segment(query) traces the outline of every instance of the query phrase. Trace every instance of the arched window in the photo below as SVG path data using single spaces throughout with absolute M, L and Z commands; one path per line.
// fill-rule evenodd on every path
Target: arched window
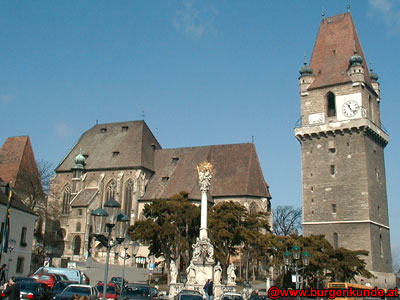
M 339 247 L 338 245 L 339 243 L 338 239 L 338 235 L 335 231 L 333 234 L 333 244 L 334 248 L 338 248 Z
M 128 216 L 130 217 L 131 210 L 132 206 L 133 188 L 134 186 L 132 180 L 130 180 L 126 182 L 125 191 L 125 208 L 124 213 Z
M 250 215 L 255 215 L 257 212 L 257 204 L 254 202 L 252 202 L 249 207 L 249 211 Z
M 75 237 L 73 241 L 73 255 L 80 255 L 81 241 L 80 235 L 79 237 L 78 235 L 76 236 Z
M 328 117 L 332 117 L 336 116 L 336 110 L 335 95 L 331 92 L 330 92 L 326 95 L 327 103 L 327 115 Z
M 79 221 L 76 225 L 76 232 L 80 232 L 81 230 L 81 224 Z
M 69 208 L 71 196 L 71 190 L 69 186 L 66 186 L 63 193 L 63 197 L 61 213 L 64 214 L 68 214 L 69 212 Z
M 111 200 L 109 199 L 114 199 L 115 201 L 116 184 L 114 180 L 112 180 L 108 183 L 106 191 L 106 201 Z

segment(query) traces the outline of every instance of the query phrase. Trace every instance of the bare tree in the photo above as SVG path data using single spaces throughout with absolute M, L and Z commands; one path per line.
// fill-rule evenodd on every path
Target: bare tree
M 41 180 L 43 191 L 47 194 L 48 194 L 50 185 L 50 180 L 53 176 L 54 178 L 55 171 L 55 167 L 54 163 L 52 163 L 43 159 L 38 159 L 36 162 Z
M 273 213 L 273 229 L 275 234 L 285 236 L 291 234 L 298 234 L 301 229 L 301 224 L 302 208 L 296 208 L 293 206 L 278 206 Z

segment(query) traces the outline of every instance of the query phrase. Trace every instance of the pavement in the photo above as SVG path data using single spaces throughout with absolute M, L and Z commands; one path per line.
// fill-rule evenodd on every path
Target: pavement
M 105 264 L 102 263 L 92 262 L 89 267 L 85 262 L 76 262 L 76 268 L 86 273 L 90 280 L 91 285 L 95 285 L 99 281 L 104 281 Z M 148 273 L 149 273 L 148 269 L 139 268 L 127 266 L 125 268 L 125 279 L 129 282 L 145 282 L 148 278 Z M 108 281 L 113 277 L 122 277 L 123 266 L 117 265 L 109 264 Z

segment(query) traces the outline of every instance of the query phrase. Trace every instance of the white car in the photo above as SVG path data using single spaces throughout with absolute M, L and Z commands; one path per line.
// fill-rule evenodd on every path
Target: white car
M 243 296 L 241 294 L 233 292 L 226 292 L 228 293 L 224 293 L 221 297 L 220 300 L 244 300 Z

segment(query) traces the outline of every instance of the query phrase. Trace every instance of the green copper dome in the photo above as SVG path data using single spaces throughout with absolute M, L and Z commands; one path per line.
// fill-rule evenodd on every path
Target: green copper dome
M 349 61 L 351 66 L 358 66 L 362 65 L 363 59 L 362 57 L 357 54 L 352 55 Z
M 304 64 L 299 70 L 300 75 L 303 76 L 311 75 L 313 74 L 313 70 L 309 67 L 311 66 L 307 66 L 306 61 Z
M 75 168 L 83 169 L 85 164 L 85 159 L 86 159 L 83 155 L 81 150 L 79 154 L 75 157 Z
M 376 81 L 379 79 L 379 75 L 378 77 L 377 73 L 373 72 L 373 69 L 370 69 L 370 78 L 372 81 Z

